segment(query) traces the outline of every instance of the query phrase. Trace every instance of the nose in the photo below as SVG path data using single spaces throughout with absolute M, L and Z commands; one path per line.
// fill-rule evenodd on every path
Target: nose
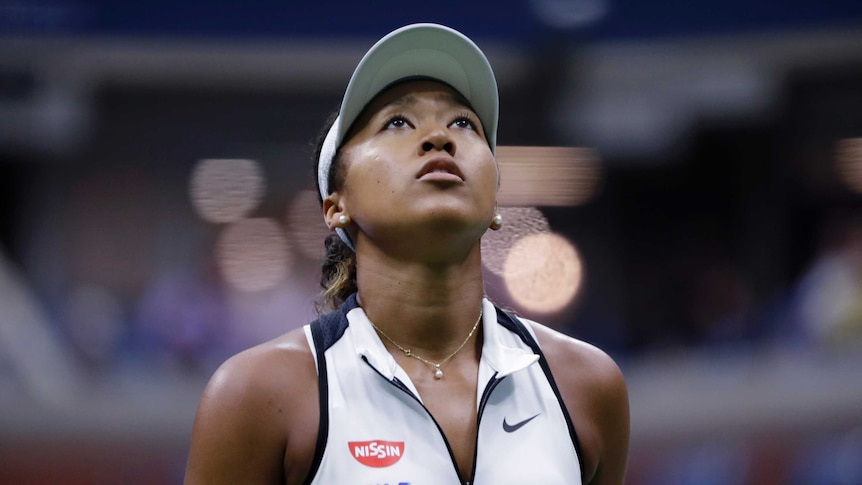
M 438 127 L 428 133 L 423 139 L 421 145 L 421 155 L 436 150 L 441 151 L 445 151 L 451 155 L 454 156 L 456 149 L 455 143 L 448 134 L 442 127 Z

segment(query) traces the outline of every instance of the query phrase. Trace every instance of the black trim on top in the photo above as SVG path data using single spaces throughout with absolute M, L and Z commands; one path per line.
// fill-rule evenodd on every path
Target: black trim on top
M 584 481 L 584 457 L 574 425 L 546 359 L 537 342 L 519 319 L 513 315 L 495 306 L 497 311 L 498 321 L 503 326 L 519 336 L 539 357 L 539 363 L 559 403 L 568 427 L 569 433 L 577 454 L 582 484 Z
M 497 378 L 497 372 L 495 371 L 485 388 L 481 397 L 477 415 L 476 438 L 476 445 L 474 451 L 472 470 L 470 480 L 465 484 L 469 485 L 475 482 L 475 478 L 478 458 L 479 432 L 483 414 L 491 393 L 504 378 Z
M 318 376 L 319 398 L 319 420 L 318 433 L 314 456 L 312 463 L 304 484 L 309 485 L 311 484 L 320 466 L 327 442 L 329 425 L 328 410 L 328 386 L 327 369 L 323 349 L 325 338 L 324 327 L 321 323 L 322 317 L 310 324 L 312 337 L 315 347 L 314 351 L 317 359 Z
M 338 341 L 343 335 L 349 324 L 345 314 L 355 307 L 355 297 L 353 296 L 347 299 L 343 306 L 338 310 L 324 315 L 312 324 L 313 327 L 316 323 L 320 328 L 321 338 L 320 342 L 315 341 L 315 345 L 318 346 L 317 350 L 322 354 Z
M 406 385 L 405 383 L 396 377 L 389 379 L 370 363 L 364 355 L 362 359 L 371 369 L 385 381 L 394 386 L 414 400 L 426 413 L 437 428 L 449 454 L 455 472 L 458 477 L 460 483 L 470 483 L 464 481 L 459 468 L 449 441 L 438 422 L 430 412 L 418 396 L 413 393 Z
M 319 395 L 319 420 L 318 433 L 314 456 L 308 474 L 304 483 L 310 485 L 319 469 L 327 443 L 329 426 L 328 405 L 328 378 L 327 367 L 324 352 L 342 337 L 349 323 L 346 317 L 347 311 L 357 306 L 354 294 L 344 304 L 341 309 L 324 315 L 310 324 L 311 332 L 317 364 Z

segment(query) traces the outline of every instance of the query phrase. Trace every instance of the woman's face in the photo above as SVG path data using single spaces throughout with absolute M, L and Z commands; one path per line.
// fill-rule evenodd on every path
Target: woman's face
M 486 140 L 480 119 L 466 104 L 458 93 L 444 84 L 432 81 L 411 81 L 396 85 L 375 98 L 359 118 L 342 149 L 343 183 L 338 193 L 338 205 L 366 237 L 381 241 L 414 236 L 430 240 L 427 235 L 460 235 L 466 241 L 476 242 L 485 230 L 494 214 L 498 176 L 497 165 Z

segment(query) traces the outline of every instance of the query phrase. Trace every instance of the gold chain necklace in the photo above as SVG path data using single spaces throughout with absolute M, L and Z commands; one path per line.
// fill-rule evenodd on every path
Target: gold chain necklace
M 394 345 L 405 354 L 405 356 L 414 358 L 426 364 L 435 368 L 434 378 L 439 380 L 443 378 L 443 373 L 441 366 L 457 354 L 466 344 L 470 339 L 474 333 L 482 319 L 482 312 L 481 310 L 479 316 L 472 328 L 465 339 L 458 348 L 438 363 L 433 362 L 413 353 L 411 349 L 407 349 L 396 342 L 392 339 L 372 322 L 368 320 L 378 333 L 379 333 L 387 340 Z

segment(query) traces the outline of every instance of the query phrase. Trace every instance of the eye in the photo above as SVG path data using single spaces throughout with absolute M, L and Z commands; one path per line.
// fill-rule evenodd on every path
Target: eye
M 475 122 L 468 116 L 464 115 L 465 116 L 460 116 L 453 121 L 452 125 L 464 129 L 468 129 L 472 130 L 477 131 L 477 126 Z
M 400 115 L 396 115 L 388 119 L 384 126 L 384 129 L 400 129 L 408 127 L 409 125 L 408 121 L 404 117 Z

